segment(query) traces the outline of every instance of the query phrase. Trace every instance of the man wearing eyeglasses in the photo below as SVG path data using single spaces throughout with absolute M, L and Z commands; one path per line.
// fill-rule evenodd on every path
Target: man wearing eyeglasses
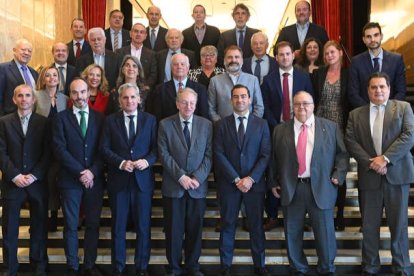
M 270 180 L 273 186 L 272 190 L 275 196 L 280 198 L 283 210 L 285 238 L 292 275 L 307 275 L 309 268 L 307 260 L 303 250 L 303 230 L 306 212 L 310 216 L 316 244 L 318 260 L 317 271 L 319 275 L 335 275 L 336 241 L 334 223 L 334 208 L 336 200 L 338 187 L 345 180 L 349 158 L 343 140 L 341 130 L 334 122 L 314 116 L 314 105 L 312 96 L 304 91 L 300 91 L 293 97 L 293 106 L 294 118 L 275 127 L 272 138 L 273 146 L 270 168 Z

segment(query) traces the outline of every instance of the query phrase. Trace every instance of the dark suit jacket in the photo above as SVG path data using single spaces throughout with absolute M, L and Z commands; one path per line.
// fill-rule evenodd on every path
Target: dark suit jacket
M 291 43 L 293 47 L 294 50 L 297 50 L 301 48 L 298 37 L 296 23 L 285 27 L 281 30 L 276 43 L 280 42 L 281 41 L 287 41 Z M 321 26 L 311 23 L 309 23 L 309 28 L 307 33 L 305 37 L 305 40 L 312 37 L 317 39 L 321 42 L 322 46 L 329 40 L 328 36 L 325 29 Z
M 147 36 L 146 40 L 143 41 L 144 46 L 148 48 L 153 50 L 153 51 L 157 52 L 164 49 L 168 49 L 168 46 L 165 39 L 166 34 L 168 30 L 168 29 L 165 28 L 161 26 L 160 25 L 159 30 L 156 39 L 155 43 L 154 48 L 151 47 L 150 38 L 150 31 L 149 27 L 146 28 L 147 32 Z
M 136 131 L 136 136 L 132 145 L 129 145 L 127 131 L 125 126 L 123 112 L 121 111 L 107 116 L 104 125 L 100 146 L 101 151 L 108 165 L 108 192 L 113 193 L 126 189 L 129 183 L 137 185 L 140 191 L 145 192 L 151 192 L 154 188 L 154 177 L 152 167 L 157 159 L 157 127 L 155 117 L 145 112 L 138 112 Z M 123 160 L 134 160 L 145 159 L 150 166 L 146 169 L 141 171 L 135 170 L 131 173 L 119 169 L 120 165 Z
M 280 73 L 278 69 L 277 69 L 267 75 L 264 79 L 261 88 L 263 98 L 264 106 L 264 118 L 268 121 L 271 132 L 275 126 L 280 123 L 280 120 L 282 111 L 283 95 L 282 86 L 280 78 Z M 295 94 L 299 91 L 303 90 L 313 94 L 313 89 L 311 81 L 309 74 L 302 71 L 298 69 L 294 68 L 293 73 L 293 78 L 292 99 Z
M 179 111 L 176 106 L 176 99 L 177 93 L 175 85 L 173 80 L 166 82 L 158 85 L 154 91 L 150 93 L 147 99 L 146 107 L 148 111 L 156 116 L 158 121 L 175 114 Z M 192 88 L 198 95 L 197 104 L 194 114 L 209 119 L 208 110 L 208 97 L 207 90 L 205 86 L 196 82 L 187 79 L 186 87 Z
M 71 65 L 68 62 L 67 64 L 65 80 L 64 94 L 67 95 L 69 95 L 69 90 L 71 81 L 76 77 L 77 71 L 76 72 L 76 67 Z M 57 68 L 59 67 L 59 65 L 55 63 L 52 64 Z
M 157 84 L 161 84 L 164 82 L 165 74 L 166 59 L 168 54 L 169 48 L 161 50 L 156 54 L 157 59 L 157 63 L 158 77 Z M 192 69 L 196 68 L 196 65 L 194 56 L 194 52 L 186 49 L 181 48 L 180 51 L 184 54 L 189 58 L 190 65 L 190 69 Z
M 120 46 L 120 48 L 128 46 L 131 42 L 130 35 L 128 30 L 122 28 L 121 30 L 122 34 L 122 43 Z M 107 28 L 104 32 L 105 32 L 106 41 L 105 48 L 111 51 L 113 51 L 112 44 L 110 29 L 111 28 Z
M 206 29 L 204 37 L 200 45 L 195 33 L 194 28 L 194 24 L 182 32 L 184 39 L 182 46 L 182 48 L 188 49 L 194 52 L 196 65 L 199 66 L 201 65 L 200 60 L 200 50 L 203 46 L 210 45 L 217 47 L 220 39 L 220 32 L 218 28 L 214 26 L 206 25 Z
M 103 161 L 98 149 L 100 136 L 104 117 L 101 113 L 95 111 L 89 108 L 89 115 L 87 127 L 87 132 L 85 137 L 82 136 L 81 130 L 77 119 L 72 109 L 67 109 L 57 114 L 54 119 L 53 124 L 53 145 L 55 157 L 60 165 L 60 169 L 57 184 L 59 188 L 66 189 L 81 189 L 83 186 L 79 180 L 80 174 L 83 170 L 88 169 L 94 174 L 94 185 L 103 185 Z
M 345 179 L 347 171 L 349 157 L 346 150 L 341 130 L 336 123 L 320 117 L 315 117 L 315 127 L 314 146 L 311 161 L 311 167 L 310 171 L 311 181 L 311 189 L 317 205 L 320 209 L 332 209 L 335 205 L 337 194 L 337 186 L 330 182 L 331 177 L 337 178 L 339 183 L 343 183 Z M 281 187 L 281 202 L 282 206 L 288 206 L 291 202 L 295 193 L 298 180 L 298 171 L 299 165 L 297 160 L 294 129 L 294 120 L 292 119 L 275 127 L 273 134 L 272 145 L 273 143 L 272 159 L 270 167 L 271 171 L 271 181 L 275 187 L 277 186 Z
M 252 58 L 253 56 L 250 57 L 243 60 L 242 71 L 246 73 L 253 74 L 255 73 L 253 72 L 252 71 Z M 268 55 L 267 55 L 269 59 L 269 65 L 268 74 L 278 68 L 278 65 L 275 59 L 276 58 L 271 57 Z M 259 81 L 260 83 L 260 80 Z
M 116 87 L 116 80 L 118 76 L 119 71 L 120 63 L 118 55 L 113 52 L 109 50 L 105 50 L 105 67 L 104 65 L 105 75 L 109 84 L 109 89 L 111 90 Z M 77 60 L 76 65 L 77 71 L 79 75 L 88 65 L 95 63 L 94 62 L 93 54 L 91 51 L 89 54 L 83 55 Z
M 352 58 L 350 70 L 350 83 L 348 91 L 348 96 L 350 104 L 354 108 L 365 105 L 369 102 L 367 91 L 368 82 L 368 78 L 374 71 L 368 50 Z M 386 73 L 390 78 L 390 99 L 405 100 L 406 92 L 406 80 L 405 71 L 406 71 L 402 56 L 399 54 L 383 50 L 382 72 Z
M 233 182 L 238 177 L 242 178 L 249 176 L 255 181 L 250 191 L 255 192 L 266 192 L 266 187 L 264 177 L 264 173 L 268 165 L 271 149 L 269 128 L 266 121 L 250 113 L 244 138 L 243 145 L 239 145 L 236 126 L 235 119 L 233 114 L 218 121 L 214 128 L 214 164 L 218 189 L 221 194 L 230 193 L 234 193 L 237 189 Z
M 383 128 L 382 154 L 386 156 L 390 161 L 387 167 L 386 179 L 392 185 L 408 184 L 414 182 L 414 168 L 412 156 L 410 150 L 414 144 L 414 117 L 412 109 L 409 103 L 396 100 L 389 100 L 385 108 Z M 354 110 L 350 113 L 346 131 L 345 141 L 349 152 L 356 160 L 358 164 L 358 177 L 359 189 L 368 190 L 379 189 L 382 176 L 369 169 L 370 159 L 377 156 L 373 143 L 370 127 L 370 105 L 365 105 Z
M 76 66 L 76 60 L 75 53 L 73 49 L 74 45 L 73 44 L 73 40 L 71 40 L 71 41 L 67 43 L 68 49 L 68 58 L 67 63 L 73 66 Z M 85 39 L 83 46 L 81 50 L 81 56 L 92 52 L 92 50 L 88 42 Z
M 191 136 L 191 145 L 189 149 L 184 137 L 182 125 L 178 113 L 165 119 L 160 122 L 158 133 L 158 147 L 159 157 L 163 167 L 162 194 L 168 197 L 180 198 L 184 195 L 185 191 L 178 181 L 183 175 L 192 176 L 196 178 L 200 184 L 199 188 L 188 190 L 189 195 L 193 198 L 205 198 L 208 190 L 208 178 L 212 164 L 212 125 L 210 121 L 196 115 L 193 116 Z
M 315 110 L 319 109 L 318 108 L 320 99 L 324 90 L 324 86 L 328 70 L 328 66 L 323 66 L 313 71 L 312 75 L 313 91 L 314 92 L 313 97 L 315 105 Z M 342 130 L 345 130 L 346 123 L 348 118 L 349 111 L 348 94 L 348 81 L 349 83 L 348 70 L 345 68 L 341 68 L 340 79 L 340 83 L 341 105 L 343 109 L 344 123 L 343 127 L 341 125 Z
M 0 116 L 16 111 L 16 107 L 12 99 L 13 98 L 14 90 L 17 86 L 21 84 L 25 84 L 25 82 L 16 63 L 13 59 L 12 61 L 3 63 L 0 64 Z M 29 69 L 35 81 L 37 81 L 38 75 L 36 71 L 32 68 L 28 66 Z M 33 85 L 35 86 L 35 82 Z
M 145 84 L 151 87 L 152 88 L 154 87 L 157 81 L 157 64 L 156 53 L 148 48 L 144 46 L 141 51 L 141 56 L 140 61 L 143 67 L 145 76 Z M 131 55 L 131 46 L 129 45 L 127 46 L 117 50 L 116 52 L 119 56 L 120 64 L 121 66 L 123 59 L 126 55 Z
M 40 191 L 47 192 L 47 187 L 43 181 L 49 166 L 50 152 L 50 132 L 48 128 L 47 119 L 33 112 L 30 118 L 26 135 L 23 134 L 20 119 L 16 111 L 0 118 L 0 168 L 2 172 L 1 191 L 3 198 L 15 198 L 24 190 L 30 193 L 30 191 Z M 22 189 L 17 187 L 11 180 L 19 174 L 32 174 L 38 179 L 27 187 Z

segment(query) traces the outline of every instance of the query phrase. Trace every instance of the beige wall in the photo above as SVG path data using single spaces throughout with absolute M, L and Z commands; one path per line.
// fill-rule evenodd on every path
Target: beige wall
M 71 38 L 70 25 L 73 18 L 80 16 L 80 0 L 0 0 L 0 62 L 10 61 L 13 58 L 12 49 L 16 40 L 20 38 L 27 38 L 33 45 L 33 56 L 30 65 L 35 68 L 41 65 L 49 64 L 53 59 L 51 53 L 51 48 L 54 43 L 59 41 L 68 42 Z

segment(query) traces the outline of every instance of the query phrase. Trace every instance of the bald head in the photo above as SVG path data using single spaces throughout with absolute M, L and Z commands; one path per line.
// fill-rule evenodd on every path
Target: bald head
M 13 53 L 15 60 L 19 62 L 21 64 L 26 65 L 30 62 L 32 55 L 33 48 L 31 43 L 28 40 L 24 39 L 20 39 L 18 40 L 17 40 L 14 47 L 13 48 Z

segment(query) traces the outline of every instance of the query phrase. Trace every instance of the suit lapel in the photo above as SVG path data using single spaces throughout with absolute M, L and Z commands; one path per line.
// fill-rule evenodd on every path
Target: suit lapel
M 73 113 L 73 109 L 68 110 L 69 114 L 68 115 L 69 118 L 68 118 L 70 122 L 73 126 L 73 127 L 77 132 L 79 136 L 80 134 L 80 137 L 83 137 L 78 121 L 75 114 Z
M 294 120 L 292 119 L 285 123 L 286 130 L 285 141 L 286 147 L 288 148 L 287 152 L 292 152 L 294 155 L 294 159 L 297 163 L 296 148 L 295 143 L 294 124 Z
M 128 144 L 129 144 L 127 131 L 124 120 L 123 112 L 121 111 L 120 111 L 117 116 L 115 122 L 116 120 L 117 128 L 121 131 L 122 135 L 121 135 L 124 140 L 125 143 Z
M 319 120 L 316 116 L 315 119 L 314 124 L 315 124 L 314 143 L 313 150 L 311 160 L 311 166 L 314 158 L 320 158 L 314 153 L 318 153 L 320 152 L 320 148 L 325 144 L 325 138 L 326 130 L 324 126 L 322 126 L 321 120 Z
M 13 59 L 12 62 L 10 64 L 10 71 L 12 72 L 14 79 L 15 77 L 16 83 L 25 83 L 25 82 L 17 66 L 17 65 Z
M 237 135 L 237 131 L 235 121 L 233 114 L 227 117 L 226 116 L 227 124 L 228 129 L 229 127 L 229 132 L 232 140 L 233 139 L 234 140 L 234 144 L 236 144 L 240 150 L 242 148 L 240 147 Z
M 361 129 L 366 131 L 367 136 L 366 134 L 365 140 L 366 138 L 369 142 L 367 143 L 370 148 L 369 153 L 373 153 L 376 155 L 373 141 L 371 132 L 370 121 L 370 105 L 366 105 L 361 111 L 359 121 L 361 125 Z M 384 119 L 385 121 L 385 116 Z
M 15 112 L 13 117 L 12 118 L 13 122 L 12 125 L 15 129 L 18 134 L 21 138 L 24 138 L 25 136 L 23 133 L 23 128 L 22 130 L 21 122 L 19 116 L 17 112 Z
M 394 102 L 391 100 L 389 100 L 386 106 L 385 105 L 383 124 L 382 141 L 382 147 L 383 153 L 386 149 L 384 147 L 384 137 L 387 137 L 387 131 L 392 123 L 394 114 L 396 114 L 396 107 L 395 102 Z
M 183 128 L 182 128 L 180 119 L 178 115 L 176 115 L 173 121 L 173 126 L 175 129 L 177 133 L 180 140 L 184 147 L 185 148 L 188 150 L 187 144 L 185 140 L 183 132 Z M 193 135 L 191 135 L 191 140 L 193 140 Z M 194 116 L 193 119 L 193 124 L 191 125 L 194 125 Z M 194 132 L 190 132 L 193 134 L 194 134 Z M 191 143 L 192 145 L 192 142 Z

